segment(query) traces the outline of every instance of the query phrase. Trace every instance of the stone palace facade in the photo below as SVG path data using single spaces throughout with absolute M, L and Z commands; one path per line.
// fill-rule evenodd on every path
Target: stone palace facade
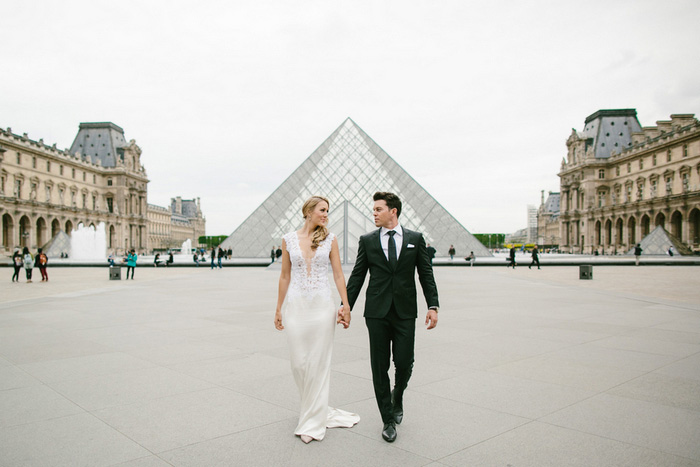
M 22 135 L 14 134 L 10 128 L 0 131 L 0 255 L 10 255 L 15 249 L 27 246 L 33 251 L 44 245 L 60 231 L 70 234 L 80 224 L 87 226 L 105 222 L 108 249 L 116 254 L 122 254 L 133 247 L 140 253 L 148 252 L 153 248 L 149 234 L 148 176 L 141 160 L 141 150 L 134 140 L 126 141 L 122 127 L 108 123 L 81 123 L 76 137 L 70 149 L 62 150 L 44 143 L 43 138 L 36 141 L 29 138 L 26 133 Z M 197 210 L 192 223 L 197 225 L 197 233 L 204 235 L 205 222 L 197 201 Z M 166 214 L 163 219 L 182 223 L 181 215 Z M 191 239 L 196 244 L 198 236 Z
M 641 127 L 634 109 L 599 110 L 587 118 L 582 133 L 573 130 L 567 141 L 567 157 L 562 161 L 560 173 L 559 250 L 574 253 L 594 253 L 613 254 L 627 252 L 657 226 L 662 226 L 674 236 L 694 250 L 700 249 L 700 124 L 693 114 L 672 114 L 669 120 L 657 121 L 655 126 Z M 551 233 L 540 232 L 545 238 Z

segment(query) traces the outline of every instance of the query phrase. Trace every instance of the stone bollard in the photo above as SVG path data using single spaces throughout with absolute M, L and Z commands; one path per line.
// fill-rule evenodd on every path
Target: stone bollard
M 109 267 L 109 280 L 121 280 L 121 266 L 115 265 Z
M 593 276 L 592 265 L 580 265 L 579 268 L 579 274 L 580 274 L 579 278 L 582 280 L 592 280 Z

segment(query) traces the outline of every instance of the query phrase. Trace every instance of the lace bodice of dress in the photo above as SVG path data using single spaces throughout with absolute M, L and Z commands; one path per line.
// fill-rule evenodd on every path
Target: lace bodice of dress
M 334 236 L 334 234 L 329 233 L 325 240 L 320 243 L 309 263 L 304 257 L 300 246 L 298 237 L 296 232 L 290 232 L 283 237 L 290 256 L 291 264 L 291 278 L 288 295 L 293 296 L 301 295 L 310 298 L 319 295 L 330 296 L 330 286 L 328 278 L 328 273 L 329 257 Z

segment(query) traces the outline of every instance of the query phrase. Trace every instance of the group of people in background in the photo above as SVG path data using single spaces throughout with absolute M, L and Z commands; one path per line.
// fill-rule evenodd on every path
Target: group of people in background
M 210 255 L 211 263 L 211 268 L 212 270 L 218 267 L 220 270 L 222 267 L 222 260 L 226 258 L 230 259 L 232 256 L 232 249 L 225 250 L 220 247 L 216 248 L 217 247 L 212 247 Z
M 528 267 L 530 270 L 534 264 L 537 266 L 537 269 L 541 269 L 539 259 L 539 251 L 536 245 L 531 251 L 531 256 L 532 260 Z M 511 247 L 509 254 L 508 262 L 507 267 L 511 267 L 514 269 L 517 264 L 515 259 L 516 251 L 516 247 Z
M 127 270 L 126 279 L 128 280 L 130 274 L 133 281 L 134 272 L 138 259 L 138 255 L 133 247 L 124 257 L 123 255 L 121 262 L 127 266 Z M 115 267 L 114 255 L 113 253 L 109 253 L 108 260 L 109 267 Z
M 174 256 L 172 252 L 172 250 L 169 254 L 168 258 L 165 263 L 166 268 L 167 267 L 174 263 Z M 162 261 L 160 258 L 160 254 L 156 253 L 155 257 L 154 258 L 154 266 L 157 267 L 161 265 Z
M 18 282 L 20 281 L 19 277 L 21 269 L 24 268 L 26 277 L 26 282 L 31 284 L 32 280 L 33 268 L 35 267 L 39 268 L 42 277 L 41 282 L 45 282 L 49 280 L 47 271 L 48 259 L 47 255 L 43 253 L 42 248 L 38 248 L 36 255 L 32 255 L 27 247 L 23 247 L 22 253 L 18 250 L 14 252 L 12 259 L 14 270 L 12 278 L 12 282 Z
M 273 264 L 276 260 L 280 261 L 279 260 L 282 256 L 283 251 L 282 253 L 281 245 L 277 247 L 273 246 L 270 253 L 271 261 Z

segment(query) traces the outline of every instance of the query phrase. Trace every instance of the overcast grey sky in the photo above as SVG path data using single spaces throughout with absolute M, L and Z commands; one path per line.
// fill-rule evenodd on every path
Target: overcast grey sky
M 526 226 L 526 205 L 539 203 L 541 190 L 559 191 L 558 171 L 572 127 L 581 130 L 586 116 L 602 108 L 636 108 L 643 127 L 676 113 L 700 113 L 700 4 L 697 0 L 575 1 L 239 1 L 44 1 L 5 4 L 0 19 L 0 83 L 0 126 L 62 148 L 70 147 L 80 122 L 110 121 L 124 128 L 126 138 L 137 140 L 150 179 L 149 202 L 168 206 L 171 196 L 201 197 L 209 234 L 229 234 L 349 116 L 471 232 L 511 232 Z

